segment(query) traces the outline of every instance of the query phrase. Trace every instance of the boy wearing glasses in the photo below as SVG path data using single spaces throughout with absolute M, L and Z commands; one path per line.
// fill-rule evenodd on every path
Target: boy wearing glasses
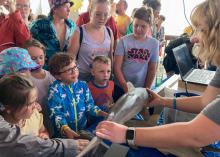
M 55 127 L 55 137 L 79 138 L 81 136 L 77 133 L 86 129 L 87 123 L 87 115 L 98 116 L 107 116 L 107 113 L 102 111 L 96 106 L 94 106 L 94 102 L 91 94 L 87 84 L 83 81 L 78 80 L 79 71 L 73 58 L 69 55 L 65 53 L 58 53 L 53 56 L 49 62 L 49 70 L 51 73 L 57 80 L 53 82 L 50 87 L 49 92 L 49 97 L 48 97 L 50 112 L 50 117 Z

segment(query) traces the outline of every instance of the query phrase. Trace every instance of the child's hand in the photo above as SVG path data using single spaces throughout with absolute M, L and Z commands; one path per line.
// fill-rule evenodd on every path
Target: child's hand
M 77 138 L 81 135 L 78 134 L 70 128 L 66 128 L 63 132 L 67 137 L 68 138 L 72 139 Z
M 35 108 L 40 112 L 42 111 L 42 108 L 40 104 L 36 102 L 35 104 Z
M 102 116 L 106 118 L 106 116 L 107 118 L 109 114 L 103 111 L 99 111 L 98 114 L 98 116 Z
M 39 136 L 40 138 L 45 139 L 49 139 L 49 135 L 46 133 L 40 133 Z
M 113 100 L 109 100 L 106 102 L 107 103 L 103 105 L 107 108 L 108 112 L 113 106 L 114 105 Z
M 112 103 L 108 105 L 108 109 L 111 110 L 113 108 L 114 104 L 115 103 Z

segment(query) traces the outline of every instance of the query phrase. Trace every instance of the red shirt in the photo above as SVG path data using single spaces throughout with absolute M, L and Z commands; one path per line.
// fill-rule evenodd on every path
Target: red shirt
M 117 40 L 119 36 L 119 32 L 117 28 L 116 23 L 113 17 L 111 15 L 107 21 L 105 25 L 106 26 L 110 27 L 113 33 L 114 39 L 115 40 Z M 90 21 L 89 12 L 85 12 L 81 14 L 80 14 L 76 22 L 76 25 L 79 26 L 80 26 L 89 22 Z
M 0 52 L 5 49 L 13 46 L 22 47 L 25 41 L 31 38 L 31 36 L 27 26 L 26 25 L 20 13 L 20 11 L 16 11 L 12 13 L 11 13 L 7 16 L 1 17 L 0 20 Z
M 88 86 L 90 90 L 95 103 L 95 105 L 99 106 L 100 105 L 105 105 L 110 102 L 112 102 L 112 96 L 114 88 L 114 83 L 113 81 L 109 81 L 107 85 L 102 87 L 95 85 L 93 81 L 90 81 L 88 84 Z

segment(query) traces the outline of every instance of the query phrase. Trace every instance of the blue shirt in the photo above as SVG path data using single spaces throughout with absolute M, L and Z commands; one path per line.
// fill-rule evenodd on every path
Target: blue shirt
M 67 50 L 68 45 L 70 37 L 71 37 L 76 27 L 75 23 L 72 20 L 68 19 L 65 20 L 66 26 L 67 24 L 66 31 L 64 47 L 65 48 L 61 49 L 59 41 L 57 37 L 56 29 L 55 29 L 51 15 L 46 18 L 40 19 L 33 22 L 30 26 L 30 30 L 33 38 L 34 38 L 40 41 L 46 48 L 46 57 L 45 68 L 47 69 L 49 59 L 56 53 L 59 52 L 66 52 Z
M 94 102 L 90 91 L 87 85 L 84 81 L 78 81 L 69 85 L 63 83 L 63 82 L 56 80 L 50 85 L 49 92 L 48 103 L 50 111 L 50 117 L 56 129 L 55 130 L 55 135 L 61 136 L 60 135 L 60 130 L 63 125 L 68 125 L 72 130 L 76 131 L 80 130 L 85 129 L 87 121 L 87 115 L 97 116 L 97 114 L 100 110 L 98 106 L 94 106 Z

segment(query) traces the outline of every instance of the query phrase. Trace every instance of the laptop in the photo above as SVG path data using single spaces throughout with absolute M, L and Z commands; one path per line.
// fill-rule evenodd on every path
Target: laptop
M 178 67 L 180 72 L 180 75 L 183 81 L 187 82 L 192 83 L 203 85 L 208 85 L 214 76 L 215 75 L 215 71 L 213 71 L 202 69 L 198 69 L 194 68 L 194 67 L 191 56 L 190 56 L 188 48 L 186 44 L 183 44 L 173 49 L 173 53 Z

